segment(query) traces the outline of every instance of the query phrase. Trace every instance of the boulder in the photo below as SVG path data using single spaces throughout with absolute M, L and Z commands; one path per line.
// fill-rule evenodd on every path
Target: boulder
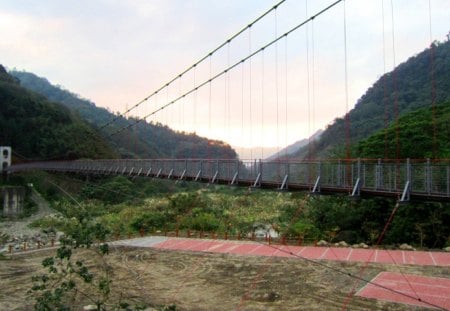
M 349 246 L 345 241 L 341 241 L 335 244 L 335 245 L 339 247 L 348 247 Z
M 317 246 L 328 246 L 328 242 L 324 241 L 325 240 L 321 240 L 317 242 Z
M 367 249 L 370 247 L 368 245 L 364 243 L 360 243 L 359 246 L 359 248 Z
M 411 245 L 404 243 L 400 245 L 399 248 L 399 249 L 404 250 L 415 250 Z

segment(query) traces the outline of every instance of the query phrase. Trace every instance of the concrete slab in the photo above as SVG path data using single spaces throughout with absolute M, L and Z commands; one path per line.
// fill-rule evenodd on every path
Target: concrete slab
M 354 262 L 368 262 L 366 261 L 373 262 L 375 259 L 375 250 L 357 249 L 353 249 L 353 250 L 347 260 L 347 261 Z
M 291 254 L 296 254 L 299 250 L 298 251 L 298 247 L 285 245 L 276 245 L 274 249 L 274 247 L 271 247 L 274 251 L 271 256 L 282 257 L 294 257 L 296 256 Z
M 250 255 L 261 256 L 272 256 L 276 250 L 276 249 L 267 245 L 263 245 L 261 244 L 251 252 Z
M 328 251 L 322 256 L 322 259 L 337 261 L 348 261 L 353 251 L 353 249 L 349 248 L 336 248 L 330 247 Z
M 450 253 L 438 252 L 432 252 L 430 254 L 436 266 L 450 266 Z
M 305 247 L 297 253 L 297 255 L 301 253 L 300 257 L 304 257 L 308 259 L 316 259 L 321 257 L 327 250 L 327 248 L 325 247 L 312 247 L 306 246 L 308 247 Z
M 376 250 L 376 255 L 374 259 L 374 262 L 390 264 L 403 264 L 403 256 L 402 251 L 396 250 Z
M 152 247 L 156 245 L 160 245 L 160 244 L 165 242 L 169 243 L 173 243 L 177 240 L 173 240 L 166 237 L 160 236 L 150 236 L 148 237 L 142 237 L 130 239 L 116 241 L 109 243 L 112 245 L 130 246 L 139 247 Z
M 247 255 L 249 254 L 257 248 L 258 248 L 259 245 L 257 244 L 250 244 L 244 243 L 240 244 L 240 242 L 235 248 L 231 249 L 230 249 L 228 253 L 233 254 L 240 254 Z
M 390 272 L 381 272 L 370 282 L 373 284 L 368 284 L 361 289 L 356 295 L 358 296 L 406 304 L 431 308 L 441 308 L 445 310 L 450 309 L 450 279 L 432 277 L 428 277 Z

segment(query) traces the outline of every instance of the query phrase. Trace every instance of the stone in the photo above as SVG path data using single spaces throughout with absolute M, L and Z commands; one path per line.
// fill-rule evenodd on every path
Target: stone
M 399 249 L 404 250 L 415 250 L 411 245 L 404 243 L 400 245 L 399 248 Z
M 345 241 L 341 241 L 337 243 L 339 247 L 348 247 L 349 246 Z
M 96 310 L 98 309 L 96 305 L 87 305 L 83 307 L 83 310 L 85 311 Z
M 450 252 L 450 246 L 443 248 L 444 251 L 449 252 Z
M 370 248 L 368 247 L 370 246 L 365 243 L 361 243 L 357 244 L 353 244 L 352 247 L 353 248 L 366 248 L 364 249 Z
M 369 247 L 367 244 L 363 243 L 359 243 L 358 246 L 359 244 L 359 248 L 368 249 Z
M 317 242 L 317 246 L 328 246 L 328 242 L 327 242 L 323 240 L 319 240 L 321 241 Z

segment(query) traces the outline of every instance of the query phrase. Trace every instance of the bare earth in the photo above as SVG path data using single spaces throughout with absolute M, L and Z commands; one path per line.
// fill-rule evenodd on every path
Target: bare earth
M 50 208 L 48 204 L 40 195 L 40 194 L 33 190 L 31 196 L 32 200 L 36 203 L 38 207 L 38 211 L 30 217 L 23 219 L 17 220 L 7 220 L 0 222 L 0 232 L 6 233 L 10 235 L 28 235 L 30 236 L 39 232 L 41 230 L 34 228 L 29 228 L 28 225 L 34 221 L 48 215 L 55 213 L 55 211 Z
M 148 248 L 114 247 L 107 260 L 112 272 L 113 286 L 112 300 L 116 301 L 120 298 L 133 303 L 140 302 L 153 307 L 164 305 L 175 304 L 179 310 L 340 310 L 346 305 L 348 310 L 427 310 L 422 308 L 358 297 L 353 297 L 346 302 L 348 296 L 354 286 L 358 291 L 365 283 L 359 282 L 355 283 L 355 279 L 337 271 L 359 275 L 365 279 L 370 280 L 382 271 L 388 271 L 449 278 L 450 274 L 448 267 L 384 265 L 378 264 L 370 264 L 365 268 L 365 264 L 321 261 L 326 267 L 299 259 L 232 255 L 159 250 Z M 41 250 L 0 260 L 0 310 L 32 310 L 33 300 L 27 292 L 31 287 L 31 276 L 42 270 L 41 263 L 44 258 L 53 254 L 54 250 Z M 93 271 L 101 259 L 91 250 L 80 250 L 75 257 L 84 258 Z M 74 304 L 74 310 L 82 310 L 82 306 L 92 303 L 86 296 L 78 295 Z

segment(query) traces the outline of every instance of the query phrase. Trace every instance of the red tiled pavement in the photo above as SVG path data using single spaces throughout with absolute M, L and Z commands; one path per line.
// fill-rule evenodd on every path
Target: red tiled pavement
M 349 248 L 298 246 L 270 245 L 253 242 L 230 241 L 224 240 L 204 240 L 194 239 L 168 238 L 167 240 L 153 245 L 150 247 L 165 249 L 173 249 L 204 252 L 225 253 L 244 255 L 275 256 L 278 257 L 293 257 L 298 256 L 309 259 L 357 262 L 366 262 L 394 264 L 423 265 L 450 266 L 450 253 L 438 252 L 409 251 L 393 250 L 357 249 Z
M 148 247 L 163 249 L 192 251 L 199 252 L 225 253 L 252 256 L 299 257 L 311 260 L 326 260 L 356 262 L 367 262 L 387 264 L 424 265 L 450 267 L 450 253 L 414 251 L 366 249 L 327 247 L 272 245 L 246 241 L 210 240 L 174 238 L 167 238 L 166 240 L 149 242 Z M 370 282 L 380 285 L 380 287 L 370 283 L 363 287 L 357 294 L 358 296 L 402 303 L 418 306 L 435 307 L 450 311 L 450 279 L 442 278 L 436 278 L 388 272 L 382 272 Z M 138 245 L 145 246 L 145 242 Z
M 356 295 L 363 297 L 402 303 L 418 306 L 441 308 L 445 310 L 450 310 L 450 279 L 420 276 L 389 272 L 381 272 L 368 284 L 361 289 Z

